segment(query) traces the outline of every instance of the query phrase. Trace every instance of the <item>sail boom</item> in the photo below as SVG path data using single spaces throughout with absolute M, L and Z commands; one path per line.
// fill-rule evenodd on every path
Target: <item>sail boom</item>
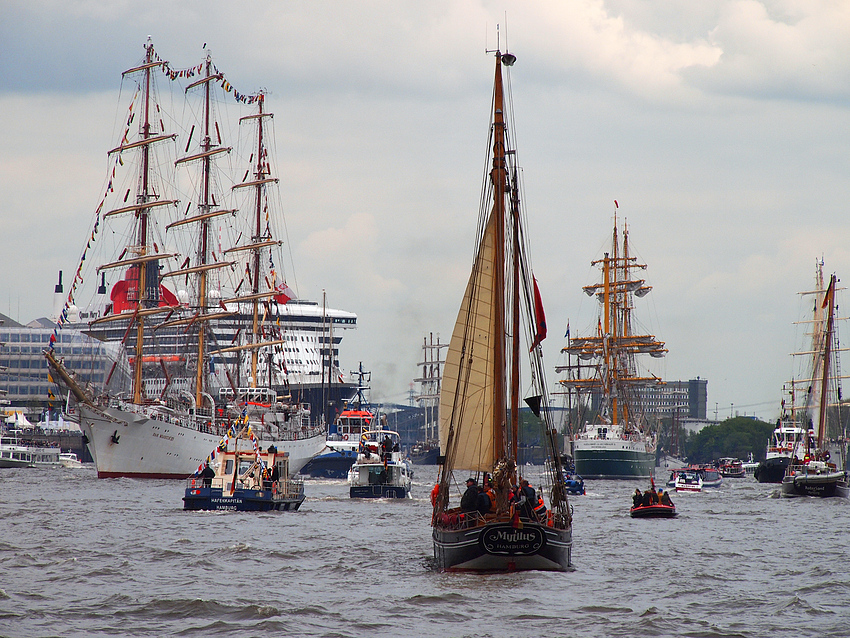
M 177 306 L 165 306 L 153 308 L 137 310 L 116 314 L 104 316 L 96 319 L 90 322 L 91 325 L 128 319 L 172 312 L 180 308 Z
M 173 277 L 203 272 L 230 266 L 237 262 L 217 262 L 215 263 L 205 264 L 188 268 L 168 272 L 160 275 L 160 279 L 168 277 Z
M 207 213 L 176 221 L 166 226 L 166 230 L 183 225 L 201 221 L 219 216 L 228 214 L 235 215 L 238 211 L 238 209 L 221 209 L 219 210 L 211 211 Z
M 162 259 L 169 259 L 178 255 L 175 253 L 154 253 L 126 260 L 121 260 L 102 265 L 97 268 L 98 272 L 103 270 L 141 264 Z
M 185 92 L 187 92 L 191 89 L 203 84 L 205 84 L 211 81 L 219 80 L 224 77 L 220 74 L 214 74 L 212 75 L 206 76 L 190 84 L 186 87 Z
M 258 113 L 250 115 L 241 117 L 239 120 L 240 123 L 244 121 L 253 120 L 259 119 L 267 117 L 271 118 L 275 117 L 273 113 Z
M 209 352 L 211 354 L 218 354 L 263 348 L 264 347 L 269 347 L 283 344 L 285 341 L 281 339 L 272 341 L 244 344 L 239 346 L 235 346 L 221 349 Z
M 811 350 L 809 351 L 803 351 L 788 353 L 792 356 L 810 355 L 815 354 L 820 354 L 823 350 Z M 834 352 L 839 352 L 850 351 L 850 348 L 832 348 L 831 350 Z
M 229 153 L 232 149 L 232 147 L 223 147 L 181 158 L 175 161 L 175 165 L 177 165 L 213 156 L 220 153 L 227 152 Z
M 172 140 L 176 138 L 176 134 L 166 134 L 164 135 L 156 136 L 143 139 L 128 144 L 124 144 L 109 151 L 108 150 L 108 155 L 118 152 L 121 152 L 135 148 L 163 141 Z
M 122 76 L 125 76 L 129 74 L 168 64 L 168 62 L 164 61 L 156 61 L 148 63 L 127 70 L 122 73 Z
M 278 183 L 280 179 L 276 178 L 264 178 L 262 179 L 256 180 L 248 182 L 243 182 L 239 184 L 232 186 L 232 190 L 246 187 L 259 186 L 268 183 Z
M 230 303 L 245 303 L 277 296 L 283 294 L 279 291 L 265 291 L 267 292 L 258 293 L 226 299 L 223 303 L 227 304 Z
M 278 245 L 282 245 L 282 241 L 276 240 L 267 240 L 269 241 L 257 242 L 257 243 L 240 246 L 233 247 L 225 250 L 223 254 L 227 254 L 235 252 L 250 250 L 255 250 L 270 246 Z
M 140 204 L 138 204 L 111 210 L 104 214 L 104 218 L 120 214 L 137 211 L 149 210 L 157 207 L 171 205 L 175 205 L 179 203 L 179 200 L 159 200 Z
M 233 312 L 215 312 L 217 313 L 212 313 L 183 318 L 164 322 L 155 326 L 154 329 L 157 330 L 170 327 L 193 324 L 197 322 L 212 321 L 231 316 L 237 313 Z

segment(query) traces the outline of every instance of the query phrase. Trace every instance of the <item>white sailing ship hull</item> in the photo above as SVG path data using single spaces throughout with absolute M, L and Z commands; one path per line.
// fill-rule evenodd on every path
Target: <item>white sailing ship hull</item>
M 85 435 L 100 478 L 130 477 L 135 478 L 186 478 L 198 469 L 221 440 L 221 435 L 199 431 L 182 425 L 115 408 L 107 408 L 95 411 L 81 404 L 81 428 Z M 318 428 L 313 435 L 291 440 L 260 440 L 260 447 L 266 450 L 270 444 L 289 454 L 289 471 L 293 475 L 325 447 L 325 433 Z

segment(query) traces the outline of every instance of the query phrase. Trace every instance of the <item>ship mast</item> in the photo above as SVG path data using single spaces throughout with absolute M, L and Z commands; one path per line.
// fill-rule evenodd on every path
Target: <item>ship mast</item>
M 144 325 L 145 320 L 143 315 L 137 318 L 133 382 L 133 402 L 139 405 L 142 401 L 142 371 L 143 363 Z M 150 114 L 150 94 L 151 72 L 152 67 L 146 65 L 153 64 L 153 43 L 147 42 L 144 75 L 144 122 L 142 128 L 142 139 L 146 140 L 151 137 Z M 136 200 L 141 204 L 147 203 L 148 198 L 150 162 L 149 153 L 149 144 L 142 145 L 141 190 Z M 148 291 L 147 280 L 147 262 L 141 262 L 138 266 L 138 272 L 137 290 L 139 309 L 145 309 L 150 307 L 147 298 Z M 138 236 L 139 256 L 145 256 L 148 238 L 148 209 L 141 209 L 139 213 Z
M 257 126 L 258 125 L 255 177 L 255 199 L 254 242 L 258 243 L 261 241 L 262 191 L 264 180 L 267 175 L 263 135 L 263 117 L 272 115 L 263 112 L 264 97 L 261 93 L 258 100 Z M 260 248 L 253 250 L 253 273 L 252 291 L 255 296 L 260 292 Z M 252 304 L 252 333 L 254 342 L 258 342 L 259 322 L 259 309 L 260 299 L 255 297 Z M 252 387 L 257 387 L 258 365 L 259 350 L 254 348 L 251 352 L 251 367 Z
M 828 385 L 831 371 L 830 360 L 832 353 L 832 346 L 834 315 L 834 295 L 836 283 L 836 278 L 834 274 L 830 276 L 830 281 L 824 297 L 823 307 L 828 307 L 826 326 L 823 337 L 824 339 L 820 401 L 819 412 L 819 425 L 816 444 L 819 451 L 823 449 L 823 442 L 827 424 L 826 417 L 828 398 Z
M 207 354 L 206 327 L 208 321 L 229 313 L 209 313 L 209 271 L 231 265 L 232 262 L 210 262 L 210 219 L 233 211 L 217 209 L 218 204 L 212 191 L 212 180 L 213 160 L 216 155 L 230 151 L 231 147 L 222 147 L 218 124 L 212 119 L 212 83 L 222 79 L 222 75 L 215 71 L 211 56 L 207 54 L 204 64 L 204 77 L 186 86 L 185 93 L 198 86 L 203 86 L 203 130 L 199 153 L 183 157 L 176 161 L 177 165 L 198 160 L 201 162 L 201 176 L 198 208 L 199 214 L 171 224 L 168 228 L 189 223 L 199 223 L 196 254 L 196 265 L 191 268 L 184 268 L 163 276 L 197 273 L 197 314 L 189 320 L 176 320 L 162 325 L 198 324 L 197 363 L 195 385 L 195 405 L 200 407 L 206 394 L 207 376 L 206 358 Z M 188 152 L 192 135 L 191 131 L 185 148 Z M 213 142 L 213 128 L 217 139 Z
M 213 146 L 210 127 L 210 80 L 219 79 L 220 75 L 213 75 L 211 58 L 208 54 L 204 65 L 205 77 L 199 82 L 203 82 L 204 90 L 204 135 L 201 145 L 203 155 L 202 162 L 202 184 L 201 201 L 199 205 L 202 215 L 208 213 L 211 208 L 210 177 L 211 159 L 209 152 Z M 206 324 L 203 320 L 199 324 L 197 356 L 196 383 L 196 405 L 201 406 L 206 383 L 205 348 Z M 202 218 L 200 222 L 198 253 L 197 263 L 201 266 L 207 265 L 209 257 L 209 218 Z M 198 280 L 198 309 L 200 317 L 207 314 L 207 270 L 200 270 Z M 186 91 L 199 84 L 197 82 L 187 86 Z
M 143 400 L 143 383 L 142 374 L 144 355 L 145 318 L 149 310 L 159 305 L 158 256 L 148 254 L 149 233 L 148 224 L 149 211 L 156 206 L 176 203 L 172 200 L 155 201 L 158 197 L 151 184 L 151 169 L 150 146 L 155 142 L 174 139 L 175 135 L 154 135 L 151 122 L 152 69 L 165 63 L 157 60 L 150 38 L 145 46 L 145 56 L 143 65 L 124 72 L 123 76 L 140 71 L 144 74 L 142 82 L 143 120 L 141 127 L 141 138 L 138 142 L 128 143 L 124 139 L 121 146 L 111 151 L 120 153 L 127 148 L 140 147 L 141 160 L 138 191 L 136 195 L 136 205 L 109 211 L 104 216 L 134 211 L 138 219 L 136 241 L 136 246 L 129 249 L 136 257 L 126 260 L 121 256 L 118 261 L 100 266 L 99 270 L 127 265 L 135 271 L 136 308 L 130 321 L 136 321 L 136 333 L 132 385 L 133 403 L 140 404 Z
M 265 199 L 265 186 L 270 183 L 277 183 L 279 179 L 270 177 L 264 138 L 264 126 L 265 118 L 274 116 L 270 113 L 264 112 L 264 93 L 257 94 L 258 113 L 240 118 L 240 124 L 256 120 L 258 128 L 256 154 L 256 163 L 253 167 L 253 175 L 251 180 L 235 184 L 232 189 L 248 188 L 254 192 L 253 218 L 251 222 L 251 242 L 246 245 L 236 246 L 225 251 L 227 254 L 242 251 L 250 251 L 252 255 L 249 268 L 251 291 L 250 295 L 238 296 L 225 301 L 238 303 L 249 302 L 252 307 L 252 329 L 249 343 L 239 346 L 223 349 L 218 352 L 251 350 L 251 387 L 257 387 L 258 379 L 258 352 L 260 348 L 283 344 L 283 339 L 260 341 L 261 331 L 259 309 L 261 303 L 276 295 L 276 290 L 261 290 L 261 251 L 278 245 L 282 242 L 272 239 L 270 230 L 267 225 L 265 232 L 262 226 L 263 213 L 268 211 Z M 271 358 L 273 354 L 271 349 L 267 357 Z M 271 288 L 274 288 L 274 282 L 269 282 Z
M 636 258 L 629 254 L 628 231 L 623 230 L 622 249 L 620 245 L 617 221 L 615 214 L 611 253 L 606 252 L 602 259 L 592 261 L 591 265 L 600 267 L 602 271 L 602 282 L 582 288 L 590 296 L 596 296 L 601 304 L 599 323 L 594 337 L 573 337 L 561 352 L 577 356 L 578 360 L 595 358 L 598 362 L 596 377 L 581 378 L 571 374 L 559 383 L 569 389 L 599 391 L 602 399 L 602 418 L 612 426 L 621 425 L 627 431 L 637 415 L 631 402 L 634 398 L 634 390 L 640 386 L 659 385 L 663 383 L 657 376 L 639 376 L 635 355 L 646 354 L 656 358 L 663 357 L 667 350 L 653 335 L 633 334 L 631 325 L 632 295 L 642 297 L 652 289 L 643 280 L 633 278 L 633 269 L 646 269 L 645 264 L 637 263 Z M 555 368 L 559 372 L 572 368 L 570 364 Z
M 506 415 L 505 364 L 506 356 L 505 300 L 504 296 L 505 284 L 505 194 L 507 183 L 503 86 L 502 81 L 502 54 L 497 51 L 494 89 L 493 158 L 490 176 L 493 187 L 493 204 L 492 215 L 495 232 L 494 241 L 494 283 L 492 292 L 493 322 L 491 332 L 493 336 L 492 349 L 494 376 L 492 388 L 494 461 L 506 455 L 505 426 Z M 514 289 L 514 294 L 518 294 L 518 290 Z

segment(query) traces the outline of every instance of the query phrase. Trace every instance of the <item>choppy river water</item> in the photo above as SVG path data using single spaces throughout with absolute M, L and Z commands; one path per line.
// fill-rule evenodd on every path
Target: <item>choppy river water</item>
M 603 636 L 782 637 L 850 635 L 850 574 L 846 527 L 850 514 L 848 499 L 782 499 L 773 497 L 775 486 L 758 484 L 752 479 L 726 479 L 722 488 L 675 497 L 680 514 L 675 520 L 631 520 L 628 509 L 635 482 L 589 481 L 587 496 L 574 497 L 574 571 L 563 573 L 521 573 L 482 576 L 441 573 L 432 569 L 428 495 L 437 468 L 417 466 L 412 501 L 352 501 L 343 481 L 307 480 L 307 498 L 300 511 L 262 514 L 182 511 L 182 481 L 97 480 L 93 469 L 3 469 L 0 502 L 0 636 L 342 636 L 596 637 Z

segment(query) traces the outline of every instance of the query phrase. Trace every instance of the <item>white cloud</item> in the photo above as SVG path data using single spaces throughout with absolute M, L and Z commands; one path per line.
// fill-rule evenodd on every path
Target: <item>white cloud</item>
M 302 295 L 316 300 L 326 288 L 331 305 L 359 313 L 359 329 L 342 344 L 343 365 L 353 369 L 360 360 L 375 372 L 375 386 L 387 395 L 403 393 L 414 376 L 422 337 L 433 330 L 448 339 L 470 265 L 485 147 L 493 65 L 483 49 L 494 46 L 497 21 L 519 61 L 511 73 L 535 267 L 551 327 L 545 349 L 549 365 L 554 365 L 567 317 L 575 328 L 594 320 L 580 288 L 594 277 L 588 265 L 607 241 L 614 198 L 619 200 L 654 290 L 641 318 L 670 348 L 665 371 L 674 377 L 707 376 L 711 402 L 745 404 L 776 397 L 784 379 L 797 291 L 810 285 L 813 260 L 823 254 L 829 269 L 848 274 L 846 203 L 850 196 L 846 94 L 848 85 L 848 4 L 822 1 L 711 1 L 575 0 L 529 3 L 443 0 L 436 2 L 252 3 L 250 11 L 227 2 L 151 2 L 4 3 L 0 23 L 0 190 L 0 231 L 7 240 L 0 255 L 4 284 L 0 292 L 0 311 L 15 311 L 19 298 L 24 321 L 48 313 L 56 270 L 74 271 L 103 188 L 107 149 L 113 147 L 126 96 L 117 98 L 121 72 L 139 61 L 147 34 L 177 69 L 200 62 L 205 41 L 228 79 L 243 92 L 267 87 L 276 127 L 275 154 L 293 264 L 286 266 Z M 230 105 L 226 117 L 238 116 L 238 107 Z

